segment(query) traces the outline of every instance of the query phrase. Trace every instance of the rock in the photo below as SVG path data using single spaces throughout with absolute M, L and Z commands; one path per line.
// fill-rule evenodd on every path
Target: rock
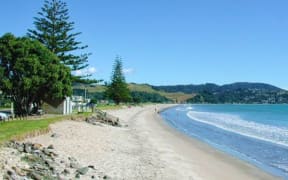
M 52 138 L 56 138 L 60 136 L 59 135 L 55 133 L 54 132 L 51 136 Z
M 24 146 L 22 145 L 18 145 L 17 148 L 18 151 L 20 152 L 24 152 Z
M 30 177 L 33 179 L 37 180 L 41 180 L 42 178 L 43 177 L 35 172 L 31 172 L 33 173 L 30 173 Z
M 7 175 L 11 176 L 15 174 L 12 170 L 7 170 Z
M 68 169 L 64 169 L 62 173 L 62 174 L 66 175 L 70 174 L 70 171 Z
M 56 155 L 55 154 L 51 149 L 44 148 L 42 152 L 46 155 L 51 157 L 52 156 Z
M 26 158 L 28 162 L 36 162 L 40 160 L 36 157 L 37 156 L 32 155 L 26 155 L 25 158 Z
M 90 165 L 87 167 L 95 170 L 95 166 L 94 165 Z
M 54 149 L 54 146 L 52 144 L 47 147 L 49 149 Z
M 111 179 L 109 176 L 105 175 L 104 174 L 103 179 Z
M 87 173 L 89 169 L 88 167 L 84 167 L 79 169 L 78 168 L 77 173 L 78 173 L 82 175 L 88 174 Z
M 38 155 L 40 156 L 42 153 L 42 151 L 40 150 L 35 150 L 34 149 L 33 154 Z
M 54 167 L 55 165 L 55 163 L 53 161 L 49 160 L 45 160 L 45 164 L 49 167 Z
M 71 162 L 76 162 L 77 160 L 73 157 L 68 157 L 68 160 Z
M 79 179 L 80 178 L 80 174 L 78 172 L 75 176 L 75 178 Z
M 17 179 L 17 175 L 16 174 L 13 170 L 9 169 L 8 169 L 5 175 L 6 179 L 10 179 L 8 180 L 12 179 L 11 180 Z
M 80 167 L 80 165 L 76 162 L 71 162 L 70 164 L 70 168 L 75 168 L 76 169 Z
M 13 166 L 12 168 L 17 175 L 20 176 L 26 176 L 26 173 L 21 169 L 17 167 Z
M 35 150 L 41 150 L 42 146 L 41 144 L 35 143 L 34 145 L 33 143 L 32 149 Z
M 32 151 L 32 145 L 29 143 L 25 143 L 24 146 L 24 152 L 27 153 L 31 153 Z

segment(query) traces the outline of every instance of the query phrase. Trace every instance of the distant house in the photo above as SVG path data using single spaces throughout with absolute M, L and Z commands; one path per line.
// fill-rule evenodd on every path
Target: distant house
M 82 112 L 87 111 L 89 107 L 89 103 L 91 99 L 87 99 L 86 97 L 86 99 L 82 96 L 72 96 L 72 107 L 73 109 L 79 111 L 77 112 Z
M 46 102 L 42 105 L 42 110 L 43 108 L 44 113 L 53 114 L 58 114 L 67 115 L 72 113 L 72 101 L 70 97 L 66 97 L 64 100 L 60 101 Z

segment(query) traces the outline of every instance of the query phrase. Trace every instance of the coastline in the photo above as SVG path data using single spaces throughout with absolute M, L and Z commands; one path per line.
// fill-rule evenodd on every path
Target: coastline
M 44 146 L 53 145 L 57 154 L 61 157 L 75 157 L 83 165 L 93 165 L 97 171 L 92 175 L 100 178 L 105 176 L 111 179 L 189 179 L 193 180 L 202 179 L 228 179 L 226 180 L 235 179 L 275 179 L 277 178 L 243 161 L 223 153 L 196 139 L 191 138 L 174 129 L 167 124 L 155 110 L 160 111 L 176 105 L 148 105 L 150 106 L 128 108 L 106 111 L 111 115 L 119 117 L 122 127 L 114 127 L 107 125 L 92 125 L 82 121 L 63 121 L 51 125 L 51 131 L 47 134 L 24 140 L 27 142 L 38 143 Z M 81 177 L 81 179 L 91 179 L 91 173 L 86 176 Z M 56 137 L 52 138 L 51 134 L 56 134 Z M 0 160 L 5 157 L 0 154 Z
M 172 127 L 167 123 L 163 119 L 160 115 L 155 115 L 158 125 L 162 127 L 170 135 L 168 139 L 176 139 L 171 142 L 175 143 L 175 149 L 186 157 L 189 157 L 192 161 L 196 161 L 195 164 L 196 165 L 194 170 L 204 179 L 240 179 L 282 179 L 281 177 L 277 177 L 268 173 L 252 164 L 233 156 L 219 150 L 206 143 L 185 134 Z M 178 140 L 178 138 L 179 142 L 174 142 Z

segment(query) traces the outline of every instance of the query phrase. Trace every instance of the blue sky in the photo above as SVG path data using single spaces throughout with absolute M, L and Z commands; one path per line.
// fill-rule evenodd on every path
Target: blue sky
M 90 67 L 88 71 L 93 72 L 93 77 L 107 81 L 110 77 L 113 63 L 116 55 L 120 55 L 123 59 L 127 82 L 146 83 L 157 85 L 191 84 L 199 84 L 209 82 L 220 84 L 236 82 L 264 82 L 288 89 L 288 1 L 284 0 L 187 0 L 94 0 L 77 1 L 73 0 L 67 0 L 71 21 L 75 21 L 75 31 L 83 33 L 77 39 L 90 46 L 86 51 L 92 53 L 89 59 Z M 25 35 L 28 28 L 33 28 L 33 18 L 44 4 L 42 0 L 32 1 L 10 0 L 1 2 L 0 13 L 1 28 L 0 29 L 0 36 L 9 31 L 18 36 Z

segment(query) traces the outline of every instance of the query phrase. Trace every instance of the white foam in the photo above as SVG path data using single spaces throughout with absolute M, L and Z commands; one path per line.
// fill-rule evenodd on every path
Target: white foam
M 191 107 L 188 107 L 185 109 L 189 110 L 193 110 L 195 108 Z
M 228 131 L 240 134 L 246 136 L 274 143 L 286 146 L 288 146 L 288 129 L 269 125 L 262 124 L 254 122 L 241 119 L 239 116 L 227 114 L 220 113 L 200 112 L 192 111 L 187 112 L 187 116 L 193 120 L 211 125 L 225 130 Z
M 181 107 L 177 108 L 176 107 L 176 111 L 189 111 L 195 109 L 193 107 L 189 106 L 188 107 L 184 108 L 186 107 L 180 108 Z
M 288 166 L 284 164 L 271 164 L 274 166 L 287 172 L 288 172 Z
M 181 108 L 176 108 L 176 111 L 187 111 L 187 109 Z

